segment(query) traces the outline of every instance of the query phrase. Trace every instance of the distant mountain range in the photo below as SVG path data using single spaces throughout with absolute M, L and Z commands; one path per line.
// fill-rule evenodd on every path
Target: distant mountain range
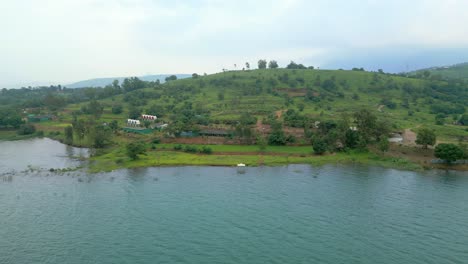
M 432 67 L 411 72 L 412 73 L 416 74 L 417 73 L 423 73 L 424 71 L 428 71 L 433 75 L 439 75 L 443 77 L 441 78 L 448 79 L 461 79 L 468 80 L 468 62 L 464 62 L 466 63 L 462 63 L 449 66 Z
M 128 77 L 113 77 L 109 78 L 98 78 L 81 81 L 66 85 L 65 86 L 65 87 L 69 88 L 73 88 L 96 87 L 104 87 L 104 86 L 112 84 L 113 80 L 118 80 L 120 84 L 121 83 L 122 83 L 125 78 L 130 78 Z M 172 75 L 176 75 L 178 79 L 181 79 L 191 77 L 191 75 L 189 74 L 160 74 L 158 75 L 154 75 L 136 76 L 140 79 L 144 81 L 155 81 L 159 79 L 161 83 L 165 82 L 165 78 Z

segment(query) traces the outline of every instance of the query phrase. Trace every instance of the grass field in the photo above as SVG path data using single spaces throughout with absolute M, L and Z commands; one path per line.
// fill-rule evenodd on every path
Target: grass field
M 370 153 L 342 153 L 321 156 L 315 155 L 294 156 L 288 155 L 272 155 L 267 153 L 257 154 L 231 155 L 227 154 L 221 155 L 215 153 L 210 155 L 194 154 L 163 150 L 149 152 L 145 155 L 140 155 L 138 160 L 131 160 L 126 157 L 124 151 L 120 149 L 107 154 L 102 155 L 92 158 L 89 168 L 90 172 L 110 171 L 123 168 L 130 168 L 162 166 L 198 165 L 221 166 L 235 166 L 239 163 L 243 163 L 249 166 L 269 166 L 293 164 L 310 164 L 314 165 L 335 164 L 350 164 L 355 163 L 362 164 L 366 164 L 410 170 L 419 170 L 423 168 L 417 164 L 413 163 L 401 158 L 383 157 Z

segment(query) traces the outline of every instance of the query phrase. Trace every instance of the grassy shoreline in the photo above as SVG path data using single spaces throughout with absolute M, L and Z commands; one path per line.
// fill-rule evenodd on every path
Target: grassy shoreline
M 416 171 L 431 169 L 468 170 L 467 166 L 455 166 L 439 164 L 429 164 L 414 160 L 407 156 L 384 155 L 370 151 L 366 152 L 347 152 L 318 155 L 313 154 L 311 146 L 267 146 L 264 151 L 259 151 L 257 145 L 207 145 L 213 150 L 213 154 L 188 153 L 181 151 L 174 151 L 173 147 L 179 144 L 157 144 L 155 149 L 151 149 L 151 144 L 147 143 L 147 155 L 140 155 L 138 160 L 131 160 L 127 157 L 124 144 L 117 144 L 102 150 L 97 150 L 98 154 L 90 157 L 86 170 L 90 173 L 107 172 L 120 169 L 171 166 L 235 166 L 239 163 L 243 163 L 249 166 L 279 166 L 293 164 L 307 164 L 318 166 L 329 164 L 358 164 L 405 170 Z M 19 136 L 14 131 L 0 131 L 0 141 L 13 141 L 39 137 L 36 135 Z M 59 141 L 60 137 L 48 137 Z M 199 148 L 204 145 L 191 145 Z
M 91 157 L 88 169 L 91 173 L 111 171 L 119 169 L 149 167 L 174 166 L 235 166 L 239 163 L 243 163 L 249 166 L 278 166 L 292 164 L 308 164 L 318 166 L 328 164 L 354 164 L 375 165 L 390 168 L 409 170 L 424 170 L 421 165 L 402 158 L 384 157 L 371 152 L 367 152 L 337 153 L 325 155 L 312 155 L 310 147 L 289 147 L 274 147 L 274 149 L 278 149 L 282 152 L 275 152 L 267 149 L 265 152 L 235 152 L 229 153 L 229 151 L 219 152 L 215 150 L 213 154 L 194 154 L 164 149 L 148 151 L 145 155 L 140 155 L 138 160 L 131 160 L 127 157 L 123 148 L 117 148 L 107 153 L 97 156 Z M 218 149 L 228 149 L 232 146 L 220 145 Z M 244 146 L 234 146 L 232 149 L 238 150 Z M 288 153 L 289 148 L 297 153 Z M 246 146 L 245 149 L 250 150 L 250 146 Z M 298 152 L 301 148 L 303 152 Z M 304 152 L 307 149 L 308 153 Z

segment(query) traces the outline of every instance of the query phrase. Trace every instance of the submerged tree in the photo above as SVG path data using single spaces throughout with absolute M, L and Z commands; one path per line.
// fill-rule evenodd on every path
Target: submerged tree
M 65 142 L 65 143 L 69 145 L 73 144 L 73 128 L 72 126 L 68 126 L 64 128 Z

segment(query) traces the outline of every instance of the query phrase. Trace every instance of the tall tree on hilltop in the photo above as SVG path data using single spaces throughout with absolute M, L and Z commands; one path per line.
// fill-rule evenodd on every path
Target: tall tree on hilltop
M 267 61 L 262 59 L 258 61 L 258 68 L 261 69 L 266 69 L 267 65 Z

